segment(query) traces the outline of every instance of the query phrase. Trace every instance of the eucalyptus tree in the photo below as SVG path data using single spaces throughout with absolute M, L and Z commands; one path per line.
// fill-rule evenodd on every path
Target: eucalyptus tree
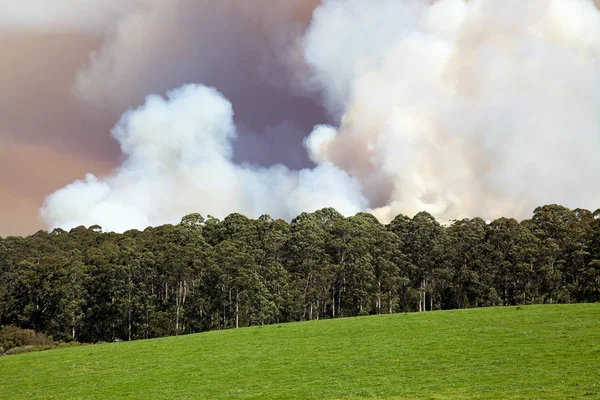
M 457 220 L 447 229 L 448 241 L 446 248 L 450 269 L 446 275 L 452 288 L 453 298 L 453 304 L 446 304 L 444 308 L 455 308 L 476 307 L 480 305 L 497 305 L 500 299 L 493 286 L 493 273 L 486 258 L 485 241 L 488 228 L 486 222 L 480 218 Z
M 553 204 L 536 208 L 531 220 L 525 222 L 541 242 L 539 249 L 541 286 L 545 296 L 544 300 L 551 303 L 556 302 L 570 302 L 572 294 L 577 296 L 581 289 L 579 279 L 581 270 L 585 265 L 585 260 L 588 256 L 587 229 L 580 215 L 586 222 L 585 215 L 580 209 L 579 214 L 565 207 Z
M 284 220 L 274 220 L 268 215 L 262 215 L 254 222 L 256 226 L 255 261 L 260 275 L 266 287 L 266 291 L 268 298 L 268 303 L 274 307 L 274 314 L 268 322 L 281 322 L 285 313 L 285 309 L 289 307 L 292 300 L 290 289 L 291 282 L 289 272 L 285 269 L 286 257 L 285 248 L 290 236 L 290 231 L 289 226 Z
M 583 288 L 585 301 L 600 301 L 600 209 L 594 212 L 593 217 L 593 221 L 590 221 L 590 233 L 589 252 L 590 254 L 588 263 L 583 273 L 585 280 L 585 284 Z
M 326 228 L 331 226 L 333 222 L 327 213 L 302 213 L 291 221 L 290 228 L 290 237 L 285 247 L 287 259 L 287 269 L 292 280 L 291 291 L 293 307 L 289 310 L 289 319 L 300 320 L 312 319 L 318 315 L 320 304 L 328 302 L 333 278 L 331 260 L 327 250 L 329 234 Z
M 356 221 L 357 236 L 362 236 L 366 242 L 370 258 L 371 267 L 369 272 L 373 280 L 368 292 L 374 298 L 372 311 L 377 314 L 384 312 L 392 313 L 399 301 L 399 292 L 401 285 L 407 281 L 406 261 L 404 255 L 400 250 L 402 244 L 400 238 L 381 224 L 371 213 L 360 213 L 350 219 Z
M 503 217 L 487 224 L 479 218 L 459 220 L 446 228 L 424 211 L 411 218 L 401 215 L 384 227 L 371 214 L 362 213 L 346 218 L 331 207 L 299 215 L 289 223 L 265 215 L 253 220 L 235 212 L 222 220 L 196 213 L 184 216 L 180 223 L 118 233 L 103 233 L 101 226 L 77 227 L 68 232 L 58 228 L 50 232 L 41 231 L 26 238 L 0 238 L 0 325 L 14 325 L 52 335 L 55 339 L 87 341 L 146 338 L 260 324 L 412 310 L 553 302 L 600 301 L 600 210 L 569 209 L 555 204 L 537 208 L 532 218 L 521 222 Z
M 504 305 L 525 304 L 533 302 L 540 296 L 536 284 L 536 266 L 538 261 L 540 241 L 530 230 L 526 224 L 521 224 L 513 218 L 500 218 L 491 222 L 488 229 L 486 240 L 486 251 L 491 267 L 495 272 L 494 285 Z
M 420 312 L 425 311 L 429 305 L 429 310 L 434 310 L 434 289 L 440 269 L 446 268 L 447 260 L 446 254 L 447 238 L 444 227 L 430 214 L 426 212 L 419 212 L 411 219 L 403 215 L 397 216 L 389 225 L 389 229 L 399 237 L 401 242 L 400 251 L 405 254 L 408 265 L 409 277 L 413 286 L 417 288 L 418 296 L 416 310 Z M 427 302 L 427 295 L 429 295 L 429 304 Z

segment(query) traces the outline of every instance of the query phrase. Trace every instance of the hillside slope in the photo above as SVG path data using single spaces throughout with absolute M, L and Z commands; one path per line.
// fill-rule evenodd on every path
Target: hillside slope
M 376 316 L 267 326 L 125 343 L 118 343 L 26 354 L 0 358 L 0 398 L 7 399 L 256 399 L 340 399 L 354 398 L 405 399 L 535 399 L 600 398 L 600 304 L 580 304 L 479 309 Z

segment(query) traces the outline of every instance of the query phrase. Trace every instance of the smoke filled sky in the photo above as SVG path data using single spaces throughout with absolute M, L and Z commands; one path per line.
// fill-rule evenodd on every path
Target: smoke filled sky
M 245 134 L 237 156 L 242 160 L 262 163 L 287 162 L 292 168 L 308 165 L 308 159 L 302 148 L 302 138 L 309 133 L 314 124 L 328 121 L 316 97 L 298 94 L 291 76 L 296 42 L 308 25 L 317 0 L 292 1 L 273 7 L 272 1 L 180 1 L 120 0 L 116 1 L 28 0 L 0 2 L 0 120 L 0 235 L 32 233 L 45 227 L 38 211 L 47 195 L 87 173 L 106 174 L 118 166 L 121 156 L 118 144 L 109 133 L 124 111 L 140 104 L 149 93 L 162 93 L 187 83 L 197 82 L 216 87 L 236 104 L 236 122 Z
M 277 2 L 270 0 L 173 0 L 7 0 L 0 5 L 0 235 L 35 233 L 36 229 L 96 224 L 118 231 L 174 221 L 190 211 L 222 217 L 235 210 L 255 217 L 263 213 L 283 218 L 331 205 L 348 214 L 368 209 L 385 222 L 397 214 L 425 210 L 442 219 L 482 216 L 489 219 L 501 216 L 527 217 L 536 205 L 559 202 L 571 207 L 600 208 L 600 61 L 600 14 L 593 0 L 373 0 L 292 0 Z

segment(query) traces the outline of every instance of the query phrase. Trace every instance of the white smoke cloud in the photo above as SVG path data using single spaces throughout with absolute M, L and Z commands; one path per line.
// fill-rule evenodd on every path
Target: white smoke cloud
M 489 220 L 501 216 L 526 217 L 538 204 L 559 203 L 572 207 L 597 208 L 600 195 L 600 108 L 600 14 L 591 0 L 373 0 L 322 0 L 304 37 L 300 56 L 292 51 L 298 42 L 291 32 L 282 44 L 269 47 L 279 53 L 264 60 L 294 62 L 287 70 L 306 78 L 304 89 L 321 95 L 337 126 L 320 125 L 303 141 L 305 154 L 315 165 L 313 169 L 292 170 L 281 165 L 263 167 L 234 163 L 234 144 L 249 142 L 237 139 L 231 103 L 213 89 L 193 84 L 171 92 L 166 100 L 156 96 L 148 97 L 144 106 L 127 113 L 113 132 L 126 158 L 119 170 L 105 179 L 89 176 L 49 196 L 42 213 L 50 227 L 101 224 L 105 229 L 118 230 L 175 221 L 191 211 L 222 216 L 234 211 L 256 216 L 265 213 L 288 219 L 301 212 L 331 206 L 346 214 L 368 209 L 384 222 L 401 213 L 411 215 L 424 209 L 442 220 L 479 216 Z M 142 60 L 146 41 L 129 22 L 79 76 L 78 89 L 94 98 L 110 97 L 116 87 L 148 77 L 134 74 L 137 55 L 126 50 L 138 48 Z M 277 136 L 293 132 L 296 139 L 300 129 L 277 120 L 272 123 Z M 114 75 L 115 79 L 103 87 L 104 77 Z M 150 19 L 161 15 L 153 12 Z
M 503 215 L 525 217 L 537 205 L 557 202 L 570 206 L 597 207 L 600 196 L 600 161 L 595 155 L 600 148 L 600 14 L 590 0 L 546 0 L 524 1 L 474 0 L 440 0 L 431 5 L 423 1 L 393 1 L 330 0 L 317 11 L 305 41 L 307 60 L 315 72 L 311 83 L 325 92 L 331 112 L 336 115 L 342 109 L 341 125 L 333 140 L 311 158 L 331 161 L 360 181 L 374 213 L 382 220 L 389 220 L 399 213 L 413 214 L 423 209 L 443 219 L 478 216 L 493 218 Z
M 199 211 L 221 217 L 235 211 L 254 216 L 264 214 L 289 219 L 302 212 L 332 206 L 346 214 L 354 214 L 367 206 L 356 182 L 330 163 L 324 163 L 313 169 L 292 171 L 281 165 L 265 168 L 234 164 L 232 160 L 232 144 L 236 137 L 231 104 L 217 90 L 199 85 L 187 85 L 168 93 L 167 100 L 155 95 L 148 96 L 144 105 L 125 114 L 113 131 L 114 138 L 119 141 L 125 160 L 114 174 L 102 180 L 91 175 L 58 191 L 47 198 L 42 215 L 51 227 L 71 228 L 80 225 L 100 224 L 106 230 L 117 231 L 175 222 L 184 214 Z
M 27 31 L 44 32 L 76 30 L 93 33 L 100 33 L 112 28 L 116 22 L 123 16 L 137 8 L 149 5 L 156 0 L 22 0 L 18 1 L 7 0 L 0 2 L 0 28 L 7 28 Z

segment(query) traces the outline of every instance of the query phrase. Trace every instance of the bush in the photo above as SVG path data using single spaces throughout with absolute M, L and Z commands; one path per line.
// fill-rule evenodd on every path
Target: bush
M 11 349 L 29 346 L 53 346 L 54 344 L 53 340 L 49 337 L 41 333 L 37 333 L 33 330 L 23 329 L 12 326 L 8 326 L 6 327 L 0 328 L 0 348 L 2 348 L 4 352 L 8 354 Z
M 60 348 L 66 348 L 73 347 L 77 347 L 82 345 L 80 342 L 76 341 L 72 341 L 70 342 L 61 342 L 57 343 L 57 347 Z
M 55 342 L 49 337 L 41 333 L 37 333 L 32 330 L 23 329 L 12 326 L 8 326 L 0 329 L 0 355 L 10 355 L 41 351 L 53 349 L 75 347 L 85 345 L 77 341 L 63 342 Z
M 53 346 L 33 346 L 27 345 L 29 346 L 17 347 L 13 348 L 7 351 L 6 351 L 5 355 L 12 355 L 25 353 L 42 351 L 47 350 L 54 348 Z

